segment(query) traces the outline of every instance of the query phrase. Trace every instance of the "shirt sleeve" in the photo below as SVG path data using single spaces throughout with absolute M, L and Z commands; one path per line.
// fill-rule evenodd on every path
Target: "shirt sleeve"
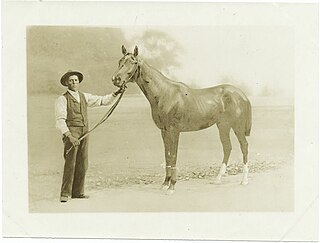
M 110 104 L 114 101 L 115 97 L 114 98 L 112 94 L 108 94 L 104 96 L 93 95 L 88 93 L 84 93 L 86 99 L 89 107 L 106 106 Z
M 69 128 L 68 128 L 66 123 L 67 115 L 67 102 L 65 97 L 63 96 L 61 96 L 56 100 L 55 105 L 55 112 L 56 124 L 56 128 L 63 134 L 69 132 Z

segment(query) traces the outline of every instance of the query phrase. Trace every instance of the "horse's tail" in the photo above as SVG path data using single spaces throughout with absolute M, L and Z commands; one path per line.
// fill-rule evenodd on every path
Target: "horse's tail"
M 250 101 L 248 99 L 246 106 L 245 125 L 245 136 L 250 136 L 251 129 L 252 123 L 252 114 Z

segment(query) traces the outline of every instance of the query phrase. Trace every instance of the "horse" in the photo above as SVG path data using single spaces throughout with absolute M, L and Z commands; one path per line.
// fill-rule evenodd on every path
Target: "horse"
M 173 81 L 166 77 L 159 71 L 148 64 L 138 56 L 138 48 L 136 45 L 133 53 L 128 53 L 126 49 L 122 44 L 122 52 L 123 56 L 119 61 L 118 68 L 112 77 L 112 81 L 113 85 L 120 87 L 130 82 L 135 82 L 139 87 L 149 102 L 151 107 L 152 117 L 156 126 L 160 129 L 165 149 L 166 173 L 162 188 L 167 189 L 170 194 L 175 192 L 175 185 L 177 180 L 176 165 L 178 148 L 179 136 L 181 132 L 188 132 L 201 130 L 216 124 L 218 128 L 220 138 L 223 148 L 223 160 L 219 172 L 214 181 L 217 185 L 221 183 L 221 177 L 225 174 L 227 165 L 232 148 L 230 140 L 230 130 L 233 130 L 239 142 L 243 156 L 243 173 L 242 180 L 240 184 L 244 185 L 248 184 L 248 143 L 245 137 L 250 135 L 252 119 L 251 108 L 251 103 L 244 93 L 240 89 L 228 84 L 223 84 L 207 88 L 199 89 L 194 89 L 181 82 Z

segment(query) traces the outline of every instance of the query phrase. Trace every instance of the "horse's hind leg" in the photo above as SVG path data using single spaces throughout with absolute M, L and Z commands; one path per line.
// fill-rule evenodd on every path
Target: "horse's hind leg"
M 243 161 L 244 165 L 243 170 L 243 177 L 241 183 L 243 185 L 247 185 L 248 183 L 248 172 L 249 172 L 247 163 L 248 159 L 248 143 L 246 139 L 244 126 L 242 127 L 234 127 L 233 129 L 238 140 L 240 144 L 241 149 L 243 156 Z
M 177 178 L 176 173 L 176 167 L 177 153 L 179 137 L 179 132 L 177 132 L 173 130 L 161 130 L 161 132 L 164 144 L 165 149 L 166 169 L 166 175 L 163 185 L 162 183 L 162 188 L 167 188 L 165 187 L 169 186 L 168 190 L 169 194 L 174 192 L 174 186 L 176 182 Z M 169 184 L 170 181 L 170 186 Z
M 225 174 L 227 165 L 230 155 L 232 148 L 231 142 L 230 139 L 230 132 L 231 126 L 228 124 L 221 124 L 221 123 L 217 125 L 219 130 L 219 134 L 220 138 L 223 148 L 224 155 L 221 167 L 219 172 L 214 182 L 217 184 L 220 184 L 222 175 Z

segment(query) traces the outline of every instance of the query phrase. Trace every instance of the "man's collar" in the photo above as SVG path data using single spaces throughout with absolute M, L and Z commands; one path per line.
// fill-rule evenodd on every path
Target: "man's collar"
M 79 94 L 78 93 L 78 91 L 73 91 L 69 89 L 67 90 L 70 94 L 75 95 Z

